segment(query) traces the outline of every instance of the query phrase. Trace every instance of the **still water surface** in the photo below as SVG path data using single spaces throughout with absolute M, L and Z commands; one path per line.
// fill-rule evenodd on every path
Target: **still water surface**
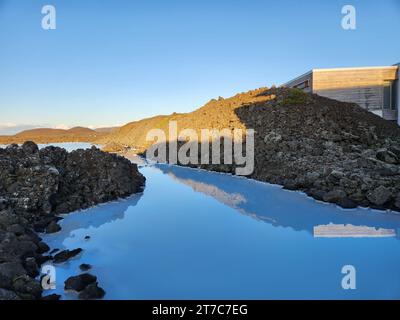
M 79 265 L 86 262 L 93 265 L 91 273 L 97 276 L 100 284 L 106 291 L 106 299 L 365 299 L 400 299 L 400 216 L 392 213 L 366 209 L 343 210 L 334 205 L 317 202 L 301 193 L 283 190 L 279 187 L 238 177 L 167 165 L 142 165 L 140 171 L 147 177 L 146 188 L 142 194 L 67 215 L 61 222 L 62 231 L 52 235 L 43 235 L 44 239 L 52 248 L 67 249 L 84 248 L 80 256 L 62 265 L 57 265 L 57 289 L 47 293 L 61 293 L 64 299 L 76 299 L 77 295 L 63 291 L 63 282 L 70 276 L 80 274 Z M 350 264 L 356 268 L 356 290 L 343 290 L 341 268 Z M 67 144 L 68 150 L 89 145 Z M 90 236 L 90 240 L 84 240 L 85 236 Z

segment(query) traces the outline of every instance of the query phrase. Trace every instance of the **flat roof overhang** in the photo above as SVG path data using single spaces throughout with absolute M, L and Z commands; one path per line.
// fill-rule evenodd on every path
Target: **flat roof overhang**
M 307 76 L 312 74 L 314 70 L 310 70 L 312 71 L 309 71 L 289 81 L 281 85 L 281 86 L 285 86 L 290 83 L 295 82 L 295 81 Z

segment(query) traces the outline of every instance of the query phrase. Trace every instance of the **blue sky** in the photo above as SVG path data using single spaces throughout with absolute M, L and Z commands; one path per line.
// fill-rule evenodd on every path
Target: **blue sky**
M 213 97 L 232 95 L 259 87 L 282 83 L 312 68 L 382 65 L 389 65 L 400 61 L 400 0 L 297 1 L 287 0 L 276 1 L 240 0 L 164 1 L 84 0 L 0 0 L 0 134 L 15 125 L 66 126 L 105 126 L 124 123 L 153 115 L 195 110 Z M 353 4 L 357 11 L 357 29 L 349 32 L 341 28 L 341 7 L 346 4 Z M 48 4 L 55 5 L 57 12 L 57 29 L 45 31 L 41 28 L 42 6 Z

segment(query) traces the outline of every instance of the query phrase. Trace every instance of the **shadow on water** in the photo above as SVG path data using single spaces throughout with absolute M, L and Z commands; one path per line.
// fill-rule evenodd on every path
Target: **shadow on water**
M 193 190 L 213 197 L 220 202 L 233 208 L 241 213 L 270 224 L 274 226 L 289 227 L 296 231 L 307 231 L 315 236 L 338 237 L 395 237 L 399 240 L 400 224 L 400 215 L 394 213 L 362 208 L 352 209 L 341 209 L 335 205 L 319 202 L 302 193 L 285 190 L 278 186 L 238 177 L 211 172 L 205 173 L 201 170 L 194 170 L 181 167 L 162 164 L 157 164 L 156 167 L 172 178 L 186 185 L 190 186 Z

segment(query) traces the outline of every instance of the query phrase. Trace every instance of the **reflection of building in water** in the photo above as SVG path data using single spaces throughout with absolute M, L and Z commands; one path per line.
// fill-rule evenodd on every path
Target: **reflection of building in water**
M 396 231 L 393 229 L 388 229 L 371 227 L 363 226 L 355 226 L 350 224 L 346 225 L 342 224 L 333 224 L 331 223 L 327 225 L 319 225 L 314 227 L 314 237 L 335 238 L 353 238 L 376 237 L 396 237 Z
M 169 176 L 179 182 L 189 186 L 196 191 L 211 196 L 220 202 L 234 209 L 238 212 L 277 227 L 289 227 L 296 231 L 306 231 L 316 236 L 320 233 L 315 234 L 315 226 L 325 226 L 330 224 L 342 226 L 342 230 L 335 230 L 336 234 L 350 237 L 354 235 L 359 237 L 368 235 L 377 237 L 385 234 L 385 229 L 390 231 L 387 237 L 396 235 L 395 230 L 400 230 L 400 216 L 395 214 L 363 209 L 344 210 L 329 204 L 319 204 L 313 199 L 307 197 L 302 193 L 283 190 L 279 187 L 242 178 L 211 172 L 170 165 L 157 164 L 156 167 Z M 343 231 L 344 226 L 348 232 Z

